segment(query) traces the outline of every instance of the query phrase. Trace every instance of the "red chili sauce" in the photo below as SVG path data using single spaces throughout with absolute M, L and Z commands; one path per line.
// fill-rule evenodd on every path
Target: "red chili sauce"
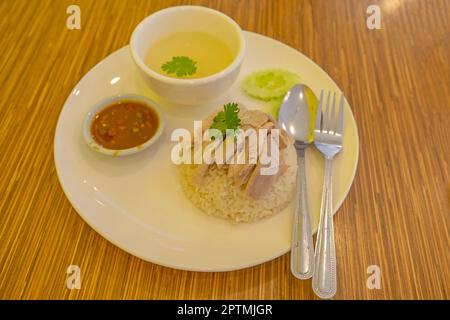
M 94 140 L 100 145 L 108 149 L 118 150 L 132 148 L 143 144 L 151 138 L 157 131 L 159 124 L 159 119 L 158 115 L 154 109 L 142 103 L 133 101 L 120 101 L 106 107 L 96 114 L 92 122 L 91 129 L 91 134 Z

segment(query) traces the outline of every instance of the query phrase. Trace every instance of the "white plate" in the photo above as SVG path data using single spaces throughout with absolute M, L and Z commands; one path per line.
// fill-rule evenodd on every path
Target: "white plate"
M 228 101 L 239 101 L 250 107 L 265 107 L 259 101 L 246 97 L 238 86 L 243 77 L 253 70 L 275 67 L 285 68 L 299 74 L 305 83 L 318 95 L 321 89 L 341 91 L 331 78 L 318 66 L 299 52 L 275 40 L 246 31 L 247 52 L 238 81 L 215 105 L 182 108 L 169 105 L 163 102 L 148 89 L 139 77 L 130 55 L 129 47 L 124 47 L 107 57 L 86 74 L 73 90 L 62 109 L 55 133 L 54 150 L 56 169 L 63 189 L 72 204 L 83 219 L 105 238 L 124 250 L 147 261 L 174 268 L 197 271 L 228 271 L 256 265 L 273 259 L 289 251 L 293 206 L 270 218 L 251 224 L 234 224 L 222 219 L 207 216 L 194 207 L 184 195 L 180 187 L 177 167 L 170 161 L 170 152 L 173 144 L 170 140 L 171 130 L 181 127 L 191 128 L 193 119 L 200 120 L 213 109 Z M 89 149 L 82 137 L 83 119 L 89 109 L 102 99 L 120 93 L 133 93 L 145 95 L 160 103 L 166 122 L 165 130 L 160 139 L 148 149 L 134 155 L 117 158 L 102 155 Z M 347 104 L 345 112 L 343 152 L 334 160 L 333 178 L 334 209 L 338 209 L 350 189 L 356 170 L 358 158 L 358 138 L 356 125 L 350 108 Z M 307 153 L 307 171 L 309 199 L 314 230 L 317 230 L 323 174 L 323 160 L 314 148 L 310 148 Z

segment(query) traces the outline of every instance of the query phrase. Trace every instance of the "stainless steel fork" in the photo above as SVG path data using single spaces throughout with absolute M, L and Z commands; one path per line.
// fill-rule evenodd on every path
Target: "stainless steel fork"
M 337 286 L 335 249 L 333 221 L 332 186 L 332 160 L 342 149 L 344 101 L 344 96 L 341 95 L 339 111 L 336 119 L 335 115 L 336 103 L 336 93 L 333 94 L 332 104 L 330 107 L 330 92 L 328 92 L 326 103 L 326 109 L 324 115 L 322 112 L 324 101 L 324 91 L 322 90 L 319 101 L 319 105 L 315 122 L 314 139 L 315 147 L 325 156 L 325 172 L 320 215 L 320 219 L 314 256 L 315 266 L 312 283 L 313 290 L 319 298 L 327 299 L 331 298 L 335 295 Z

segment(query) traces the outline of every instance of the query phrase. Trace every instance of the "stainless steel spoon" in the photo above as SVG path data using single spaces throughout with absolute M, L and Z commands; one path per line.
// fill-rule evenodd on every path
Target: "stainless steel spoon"
M 297 153 L 298 170 L 297 177 L 296 205 L 294 215 L 294 221 L 292 235 L 291 258 L 291 272 L 296 278 L 303 279 L 307 279 L 312 277 L 314 270 L 314 251 L 307 197 L 306 182 L 305 157 L 305 149 L 313 142 L 309 140 L 310 124 L 311 115 L 308 106 L 307 93 L 314 95 L 311 89 L 305 85 L 295 85 L 285 96 L 280 108 L 278 121 L 282 128 L 288 132 L 295 140 L 295 146 Z

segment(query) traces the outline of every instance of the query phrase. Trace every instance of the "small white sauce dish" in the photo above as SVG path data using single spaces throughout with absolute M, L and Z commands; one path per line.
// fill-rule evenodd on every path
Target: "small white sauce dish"
M 95 151 L 106 155 L 117 156 L 124 156 L 134 154 L 147 148 L 157 141 L 164 129 L 164 120 L 162 116 L 161 110 L 157 103 L 147 97 L 135 94 L 119 94 L 102 100 L 93 106 L 93 108 L 89 111 L 85 117 L 83 127 L 83 135 L 84 139 L 90 148 Z M 153 136 L 143 144 L 127 149 L 109 149 L 97 143 L 92 136 L 91 130 L 91 126 L 95 116 L 105 108 L 112 104 L 126 101 L 138 102 L 146 106 L 154 111 L 158 117 L 159 126 Z
M 198 6 L 175 6 L 154 13 L 146 18 L 136 27 L 131 36 L 130 45 L 132 57 L 138 69 L 149 87 L 156 93 L 168 101 L 183 105 L 191 105 L 200 104 L 215 100 L 225 93 L 237 78 L 245 53 L 246 46 L 243 32 L 237 23 L 225 14 L 209 8 Z M 159 74 L 146 65 L 144 61 L 152 44 L 164 37 L 177 32 L 191 32 L 194 31 L 204 31 L 223 40 L 233 53 L 234 58 L 230 65 L 221 71 L 210 76 L 193 79 L 179 79 Z

